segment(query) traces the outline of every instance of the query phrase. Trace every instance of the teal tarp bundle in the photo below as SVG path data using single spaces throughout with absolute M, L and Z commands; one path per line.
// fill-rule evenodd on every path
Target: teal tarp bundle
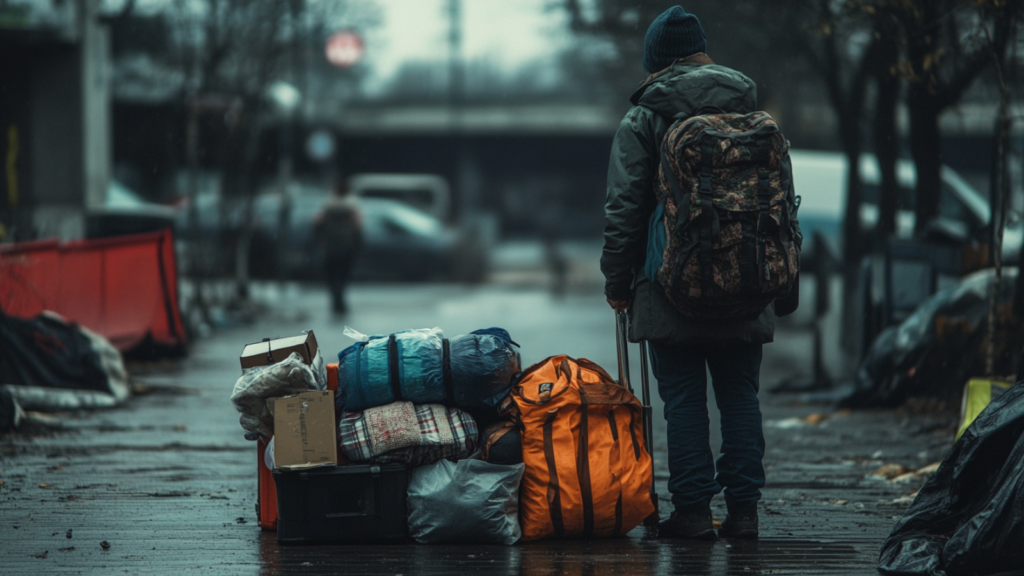
M 439 328 L 402 331 L 388 335 L 371 336 L 339 353 L 339 383 L 338 406 L 345 411 L 358 411 L 403 400 L 416 404 L 437 403 L 462 409 L 484 422 L 492 419 L 497 406 L 510 390 L 512 377 L 520 371 L 520 359 L 508 332 L 500 328 L 488 328 L 446 339 Z

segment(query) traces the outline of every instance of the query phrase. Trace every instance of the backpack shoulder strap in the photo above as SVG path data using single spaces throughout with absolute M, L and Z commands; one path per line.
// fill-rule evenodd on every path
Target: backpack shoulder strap
M 671 164 L 668 151 L 663 148 L 660 153 L 661 159 L 661 167 L 669 184 L 673 199 L 677 208 L 675 225 L 674 223 L 675 230 L 679 230 L 689 219 L 690 205 L 690 195 L 683 192 L 677 176 Z
M 712 289 L 712 249 L 713 243 L 720 240 L 720 223 L 718 214 L 713 205 L 712 183 L 713 171 L 713 146 L 710 140 L 705 136 L 701 141 L 700 199 L 701 203 L 701 213 L 700 218 L 704 220 L 704 225 L 700 228 L 699 260 L 701 271 L 701 294 L 709 294 Z M 681 269 L 676 274 L 682 274 Z

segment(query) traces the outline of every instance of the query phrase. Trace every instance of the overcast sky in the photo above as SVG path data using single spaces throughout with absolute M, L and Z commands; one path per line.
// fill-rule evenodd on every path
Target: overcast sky
M 468 60 L 486 58 L 508 72 L 529 61 L 553 56 L 566 46 L 569 38 L 562 12 L 544 10 L 551 0 L 463 0 L 463 56 Z M 374 69 L 365 87 L 370 91 L 379 90 L 403 63 L 412 60 L 436 60 L 447 61 L 449 24 L 447 14 L 448 0 L 375 0 L 381 6 L 381 25 L 369 36 L 367 44 L 367 59 Z

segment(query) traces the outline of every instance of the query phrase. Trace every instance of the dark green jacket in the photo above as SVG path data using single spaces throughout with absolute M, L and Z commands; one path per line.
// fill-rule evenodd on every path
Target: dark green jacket
M 748 113 L 756 110 L 756 87 L 753 81 L 741 73 L 715 64 L 703 53 L 677 61 L 664 70 L 649 77 L 631 97 L 632 107 L 621 122 L 613 142 L 608 171 L 604 244 L 601 267 L 606 280 L 605 294 L 611 300 L 632 300 L 630 339 L 666 342 L 683 345 L 737 341 L 755 343 L 772 342 L 774 334 L 775 306 L 770 304 L 754 321 L 697 322 L 684 317 L 668 300 L 659 286 L 650 282 L 642 272 L 646 251 L 648 222 L 655 206 L 653 182 L 657 172 L 660 145 L 667 130 L 675 118 L 693 115 L 703 108 L 715 108 L 728 113 Z

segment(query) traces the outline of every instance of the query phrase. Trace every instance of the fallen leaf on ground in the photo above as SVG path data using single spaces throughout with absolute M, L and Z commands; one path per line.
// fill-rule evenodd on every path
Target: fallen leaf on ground
M 916 479 L 920 477 L 914 472 L 909 472 L 891 479 L 890 481 L 894 483 L 900 483 L 907 482 L 911 480 Z
M 853 410 L 849 409 L 841 409 L 834 414 L 834 416 L 842 417 L 846 417 L 851 415 Z
M 38 487 L 39 486 L 41 488 L 48 488 L 52 487 L 52 484 L 48 483 L 39 483 Z
M 880 476 L 888 480 L 898 477 L 912 471 L 912 470 L 904 466 L 896 464 L 887 464 L 875 470 L 873 474 L 877 476 Z
M 722 521 L 718 519 L 714 519 L 713 522 L 713 526 L 715 529 L 719 529 L 721 527 Z
M 905 495 L 892 501 L 893 504 L 902 505 L 910 505 L 918 494 L 917 490 L 911 494 Z
M 802 428 L 806 425 L 802 419 L 794 417 L 778 420 L 769 420 L 766 424 L 768 427 L 782 429 Z
M 818 413 L 813 413 L 803 418 L 803 422 L 807 424 L 814 425 L 820 424 L 828 419 L 826 415 Z
M 938 469 L 941 463 L 942 462 L 936 462 L 934 463 L 923 467 L 917 470 L 915 473 L 917 476 L 922 477 L 930 475 L 935 473 Z
M 849 504 L 849 500 L 840 499 L 838 500 L 829 500 L 829 503 L 835 505 L 845 505 Z

